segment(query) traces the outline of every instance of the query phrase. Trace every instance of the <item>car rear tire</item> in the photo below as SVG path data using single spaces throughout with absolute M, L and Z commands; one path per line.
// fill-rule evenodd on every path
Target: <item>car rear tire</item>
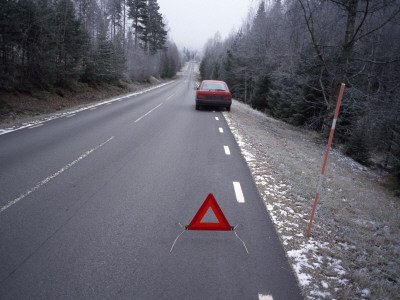
M 198 106 L 200 105 L 196 105 L 196 110 L 199 110 L 200 107 Z
M 227 106 L 226 109 L 228 111 L 230 111 L 230 106 Z

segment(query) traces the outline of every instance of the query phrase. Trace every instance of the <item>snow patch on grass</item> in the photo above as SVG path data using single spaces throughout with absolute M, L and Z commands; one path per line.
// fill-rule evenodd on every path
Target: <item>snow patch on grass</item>
M 305 223 L 305 214 L 297 209 L 292 194 L 291 187 L 288 183 L 278 180 L 274 175 L 272 166 L 268 164 L 268 160 L 256 160 L 257 154 L 251 152 L 256 152 L 255 148 L 240 132 L 231 119 L 229 113 L 224 113 L 225 118 L 241 150 L 243 156 L 247 162 L 252 172 L 256 184 L 259 188 L 260 193 L 271 218 L 286 250 L 287 255 L 290 261 L 299 283 L 303 287 L 311 287 L 313 293 L 310 293 L 310 299 L 317 299 L 320 297 L 327 297 L 331 295 L 329 292 L 323 290 L 329 287 L 327 280 L 321 285 L 316 285 L 313 280 L 313 276 L 323 263 L 329 269 L 331 275 L 329 279 L 330 284 L 335 287 L 339 286 L 343 287 L 349 281 L 344 278 L 346 271 L 342 265 L 340 260 L 321 254 L 333 247 L 330 243 L 316 240 L 312 238 L 307 239 L 302 231 Z
M 306 299 L 366 299 L 379 298 L 390 299 L 397 294 L 396 282 L 400 282 L 399 275 L 399 264 L 394 257 L 400 253 L 398 227 L 382 223 L 388 218 L 393 220 L 394 214 L 398 205 L 385 195 L 379 194 L 371 185 L 371 180 L 379 180 L 379 176 L 372 171 L 343 155 L 336 149 L 332 149 L 325 179 L 323 183 L 323 195 L 320 199 L 313 225 L 311 238 L 305 238 L 324 153 L 325 146 L 312 141 L 313 136 L 282 122 L 273 119 L 241 103 L 234 101 L 231 112 L 222 112 L 234 136 L 249 167 L 269 215 L 273 223 Z M 383 203 L 390 203 L 390 207 L 383 209 L 379 202 L 382 197 L 386 197 Z M 388 280 L 376 279 L 379 275 Z M 382 266 L 386 271 L 382 275 Z

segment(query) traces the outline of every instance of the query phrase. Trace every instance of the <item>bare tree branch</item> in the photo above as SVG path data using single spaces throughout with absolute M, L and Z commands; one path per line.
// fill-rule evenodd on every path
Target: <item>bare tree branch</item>
M 400 62 L 400 58 L 396 58 L 389 61 L 378 61 L 365 59 L 359 58 L 353 58 L 354 61 L 359 61 L 369 63 L 380 65 L 384 65 L 393 63 Z
M 394 19 L 400 12 L 400 6 L 399 6 L 388 19 L 387 19 L 377 27 L 371 30 L 360 36 L 355 40 L 356 42 L 360 40 L 378 30 L 382 28 Z
M 311 36 L 311 38 L 314 48 L 316 51 L 319 59 L 324 67 L 325 71 L 328 73 L 330 73 L 324 58 L 320 49 L 316 41 L 314 33 L 313 20 L 311 9 L 309 7 L 310 15 L 308 19 L 306 9 L 305 7 L 302 1 L 303 0 L 298 0 L 302 8 L 304 15 L 304 19 L 305 19 L 308 30 Z M 310 22 L 309 20 L 310 18 Z M 311 25 L 310 23 L 311 21 Z
M 321 91 L 326 105 L 328 106 L 329 104 L 329 102 L 327 98 L 324 86 L 322 80 L 323 72 L 323 68 L 321 68 L 321 74 L 320 72 L 319 82 L 321 87 Z
M 364 11 L 364 14 L 362 19 L 359 25 L 355 31 L 352 39 L 350 42 L 350 43 L 354 43 L 355 42 L 355 38 L 362 27 L 368 15 L 369 4 L 370 2 L 371 1 L 367 0 L 366 7 Z

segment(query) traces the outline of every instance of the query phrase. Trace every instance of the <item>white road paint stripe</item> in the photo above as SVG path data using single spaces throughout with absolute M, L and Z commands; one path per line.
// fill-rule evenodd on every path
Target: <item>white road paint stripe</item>
M 268 295 L 258 294 L 258 299 L 261 300 L 273 300 L 273 297 L 270 295 Z
M 223 128 L 220 127 L 219 130 L 220 133 L 223 133 L 223 131 L 224 133 Z
M 28 128 L 31 129 L 39 127 L 45 124 L 42 123 L 37 125 L 35 125 Z
M 94 110 L 98 108 L 97 107 L 94 107 L 90 108 L 90 110 Z
M 155 110 L 160 107 L 163 103 L 160 103 L 160 104 L 145 114 L 137 119 L 134 123 L 136 123 L 140 121 L 140 120 L 148 115 Z
M 32 188 L 28 190 L 15 199 L 11 201 L 10 201 L 4 206 L 0 208 L 0 213 L 1 213 L 12 206 L 20 201 L 29 195 L 34 192 L 47 183 L 67 170 L 77 163 L 82 160 L 95 151 L 102 147 L 109 142 L 115 137 L 113 136 L 107 140 L 99 145 L 91 149 L 80 156 L 75 160 L 62 168 L 60 170 L 39 182 Z
M 229 146 L 224 146 L 225 153 L 226 155 L 230 155 L 231 154 L 230 151 Z
M 69 114 L 71 115 L 67 115 L 66 118 L 68 118 L 76 116 L 76 114 Z
M 214 117 L 216 118 L 214 119 L 218 121 L 220 119 L 218 117 Z
M 167 85 L 172 83 L 176 81 L 174 80 L 169 82 L 155 86 L 151 88 L 138 92 L 127 94 L 119 98 L 124 99 L 131 97 L 134 97 L 140 95 Z M 15 131 L 23 129 L 30 127 L 33 124 L 32 123 L 26 124 L 25 124 L 19 127 L 13 127 L 4 129 L 0 129 L 0 135 L 6 134 Z M 74 112 L 78 112 L 88 110 L 105 104 L 109 102 L 118 101 L 120 100 L 111 99 L 97 104 L 88 106 L 75 110 Z M 68 114 L 65 113 L 59 113 L 40 121 L 46 122 L 63 117 L 64 117 Z
M 233 182 L 234 190 L 235 190 L 236 198 L 238 203 L 245 203 L 245 201 L 241 187 L 240 182 Z

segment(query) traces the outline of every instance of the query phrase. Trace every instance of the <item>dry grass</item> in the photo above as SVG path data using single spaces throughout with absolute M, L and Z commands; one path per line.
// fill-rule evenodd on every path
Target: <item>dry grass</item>
M 310 239 L 305 238 L 306 232 L 327 143 L 321 139 L 318 134 L 277 121 L 238 102 L 233 103 L 231 113 L 224 113 L 246 157 L 246 153 L 255 158 L 247 160 L 260 192 L 296 272 L 305 296 L 309 299 L 400 299 L 400 223 L 399 212 L 400 200 L 386 187 L 389 176 L 366 168 L 346 157 L 337 149 L 331 150 Z M 303 248 L 310 247 L 310 251 L 301 252 Z M 302 254 L 306 263 L 301 263 Z
M 125 83 L 118 86 L 105 84 L 97 88 L 93 88 L 85 86 L 78 88 L 74 91 L 65 91 L 52 93 L 44 91 L 32 91 L 29 93 L 10 92 L 0 91 L 0 128 L 17 127 L 23 124 L 39 118 L 44 118 L 56 112 L 83 107 L 115 96 L 145 89 L 152 85 L 151 83 Z M 154 85 L 160 84 L 157 81 Z

